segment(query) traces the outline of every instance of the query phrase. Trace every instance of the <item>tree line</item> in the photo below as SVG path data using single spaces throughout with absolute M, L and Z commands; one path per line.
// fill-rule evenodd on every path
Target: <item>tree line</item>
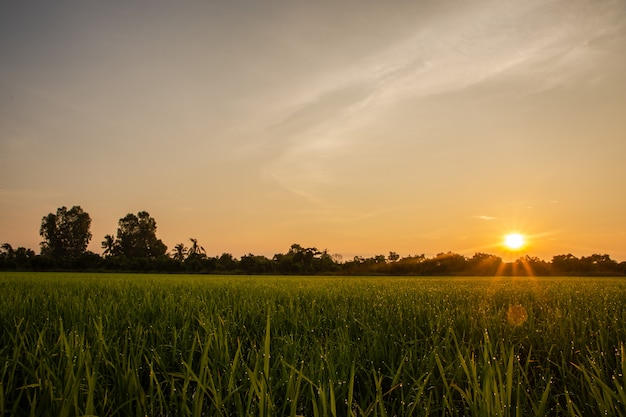
M 605 254 L 594 254 L 577 258 L 571 254 L 557 255 L 549 262 L 525 255 L 513 262 L 504 262 L 500 257 L 482 252 L 469 257 L 450 252 L 438 254 L 431 258 L 421 255 L 402 257 L 393 251 L 386 255 L 382 254 L 367 258 L 358 256 L 344 262 L 340 255 L 332 255 L 325 250 L 293 244 L 286 253 L 279 253 L 270 258 L 250 253 L 237 259 L 231 253 L 224 253 L 218 256 L 209 256 L 196 238 L 189 238 L 188 243 L 177 243 L 171 251 L 156 235 L 156 221 L 148 212 L 130 213 L 119 219 L 117 233 L 113 235 L 106 235 L 101 243 L 102 255 L 86 250 L 92 238 L 91 230 L 91 217 L 78 205 L 69 209 L 62 207 L 42 218 L 40 234 L 43 239 L 40 245 L 40 253 L 23 247 L 13 248 L 8 242 L 0 245 L 0 270 L 48 271 L 105 271 L 193 273 L 310 275 L 322 274 L 355 275 L 492 276 L 560 275 L 601 276 L 626 275 L 626 262 L 619 263 Z

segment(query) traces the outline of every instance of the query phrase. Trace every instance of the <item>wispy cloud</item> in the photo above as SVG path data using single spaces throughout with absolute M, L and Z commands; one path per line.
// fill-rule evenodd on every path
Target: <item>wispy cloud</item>
M 385 106 L 408 98 L 425 97 L 465 89 L 503 74 L 528 74 L 530 65 L 537 72 L 537 64 L 548 81 L 554 83 L 555 59 L 587 47 L 592 40 L 606 35 L 608 30 L 604 23 L 610 18 L 615 3 L 605 2 L 602 7 L 593 7 L 582 1 L 531 1 L 526 2 L 508 1 L 493 1 L 471 2 L 438 15 L 417 27 L 414 32 L 365 57 L 351 69 L 341 68 L 336 77 L 324 76 L 331 81 L 320 87 L 319 83 L 304 97 L 296 98 L 291 110 L 266 132 L 267 143 L 274 151 L 265 170 L 285 187 L 299 194 L 312 196 L 319 185 L 334 181 L 326 169 L 327 160 L 356 141 L 354 136 L 346 133 L 362 124 L 380 117 Z M 564 74 L 564 61 L 557 61 L 559 73 Z
M 479 216 L 474 216 L 473 218 L 481 220 L 490 221 L 498 219 L 495 217 L 484 215 L 477 215 Z

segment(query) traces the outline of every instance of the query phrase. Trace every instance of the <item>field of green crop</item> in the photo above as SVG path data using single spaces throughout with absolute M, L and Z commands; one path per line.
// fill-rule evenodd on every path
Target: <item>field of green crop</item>
M 601 278 L 285 277 L 0 273 L 0 416 L 463 416 L 626 415 L 626 279 Z

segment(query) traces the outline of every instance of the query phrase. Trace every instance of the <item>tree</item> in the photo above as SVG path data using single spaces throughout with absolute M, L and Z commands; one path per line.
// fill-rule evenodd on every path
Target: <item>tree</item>
M 511 274 L 515 276 L 545 276 L 550 274 L 550 269 L 549 264 L 537 257 L 530 256 L 528 255 L 524 255 L 511 264 L 512 269 Z
M 185 260 L 185 257 L 189 249 L 185 247 L 183 243 L 179 243 L 174 246 L 172 258 L 177 261 L 181 262 Z
M 206 252 L 202 246 L 198 245 L 198 241 L 194 238 L 190 238 L 191 245 L 186 251 L 186 257 L 184 260 L 185 268 L 191 271 L 199 272 L 205 268 L 205 265 L 203 265 L 203 261 L 207 258 Z
M 115 248 L 115 240 L 114 236 L 108 234 L 104 236 L 104 240 L 101 242 L 101 246 L 104 250 L 102 255 L 106 257 L 114 254 Z
M 251 252 L 250 254 L 241 256 L 239 263 L 239 267 L 244 273 L 249 274 L 263 274 L 272 273 L 274 270 L 274 266 L 271 260 L 264 256 L 254 255 Z
M 1 251 L 0 252 L 0 259 L 10 259 L 14 257 L 15 255 L 15 251 L 12 246 L 8 243 L 5 243 L 0 246 Z
M 427 260 L 422 263 L 423 267 L 422 272 L 428 275 L 457 275 L 463 272 L 467 265 L 467 259 L 462 255 L 451 252 L 439 253 L 433 258 Z
M 408 256 L 400 259 L 396 261 L 391 263 L 389 267 L 389 272 L 396 275 L 400 274 L 404 275 L 409 274 L 418 274 L 420 271 L 421 263 L 426 260 L 426 256 L 424 254 L 420 254 L 422 255 Z
M 609 254 L 593 254 L 587 257 L 583 256 L 580 260 L 580 264 L 585 272 L 594 275 L 610 275 L 615 273 L 619 271 L 619 266 L 617 262 L 610 258 Z
M 224 253 L 216 260 L 216 268 L 221 271 L 234 271 L 237 267 L 237 262 L 231 253 Z
M 375 255 L 375 256 L 371 258 L 374 264 L 386 264 L 387 257 L 386 259 L 385 255 L 379 254 L 380 255 Z
M 156 222 L 154 218 L 150 217 L 149 213 L 145 211 L 141 211 L 136 215 L 132 214 L 128 214 L 123 218 L 119 220 L 116 243 L 114 250 L 115 254 L 123 255 L 129 258 L 157 258 L 165 255 L 167 251 L 167 247 L 161 240 L 156 237 Z
M 273 258 L 274 262 L 276 262 L 279 272 L 287 274 L 303 274 L 312 273 L 315 271 L 314 264 L 314 259 L 322 253 L 315 247 L 309 248 L 305 248 L 298 244 L 292 244 L 289 250 L 286 254 L 276 254 Z
M 40 234 L 45 240 L 41 244 L 41 251 L 42 255 L 62 258 L 69 257 L 76 257 L 84 254 L 91 239 L 92 235 L 90 231 L 91 219 L 88 213 L 84 212 L 80 206 L 74 206 L 69 210 L 65 207 L 58 208 L 56 214 L 50 213 L 42 218 L 42 222 L 40 230 Z
M 22 269 L 26 268 L 28 269 L 32 267 L 32 262 L 36 257 L 35 253 L 33 250 L 22 247 L 15 249 L 7 242 L 0 247 L 0 267 L 4 269 Z
M 191 247 L 188 249 L 187 254 L 187 259 L 191 258 L 193 259 L 197 259 L 197 258 L 201 259 L 205 257 L 206 257 L 206 252 L 204 248 L 202 246 L 198 245 L 198 243 L 197 239 L 193 238 L 189 238 L 189 239 L 192 243 Z
M 581 272 L 580 260 L 572 254 L 562 254 L 554 256 L 551 261 L 552 267 L 558 275 L 559 274 L 571 275 Z
M 275 254 L 272 260 L 276 266 L 278 272 L 285 274 L 314 274 L 333 271 L 339 268 L 327 250 L 321 251 L 314 247 L 306 248 L 294 243 L 286 254 Z
M 475 253 L 473 257 L 468 260 L 468 264 L 469 272 L 475 275 L 481 275 L 485 276 L 496 275 L 498 274 L 502 267 L 502 259 L 494 255 L 483 253 Z

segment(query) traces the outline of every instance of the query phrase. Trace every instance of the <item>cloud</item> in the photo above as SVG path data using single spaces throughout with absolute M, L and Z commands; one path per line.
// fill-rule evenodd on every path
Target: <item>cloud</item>
M 561 59 L 588 48 L 592 41 L 606 36 L 615 27 L 604 23 L 615 21 L 615 3 L 607 1 L 598 6 L 581 1 L 530 1 L 525 2 L 509 1 L 486 1 L 468 2 L 435 14 L 420 23 L 413 31 L 358 59 L 358 64 L 348 68 L 327 68 L 336 75 L 323 74 L 324 83 L 312 82 L 312 89 L 295 98 L 291 108 L 265 132 L 266 144 L 273 150 L 266 168 L 268 175 L 280 181 L 283 186 L 299 194 L 313 196 L 320 185 L 334 182 L 327 164 L 359 139 L 350 133 L 367 123 L 382 117 L 387 106 L 407 99 L 422 98 L 463 90 L 504 74 L 510 77 L 539 73 L 546 83 L 565 82 L 568 60 Z
M 481 220 L 489 221 L 498 219 L 495 217 L 484 215 L 480 215 L 478 216 L 474 216 L 473 218 Z
M 606 37 L 608 32 L 615 32 L 622 24 L 615 25 L 615 10 L 612 2 L 604 2 L 597 6 L 580 1 L 565 2 L 561 1 L 496 2 L 482 1 L 433 20 L 427 27 L 416 30 L 414 34 L 385 51 L 377 58 L 381 63 L 372 74 L 378 81 L 380 96 L 392 100 L 407 96 L 425 96 L 450 92 L 466 88 L 507 72 L 525 72 L 528 64 L 543 63 L 589 46 L 594 40 Z M 548 65 L 542 69 L 549 74 L 555 67 Z M 567 68 L 559 68 L 560 73 Z

